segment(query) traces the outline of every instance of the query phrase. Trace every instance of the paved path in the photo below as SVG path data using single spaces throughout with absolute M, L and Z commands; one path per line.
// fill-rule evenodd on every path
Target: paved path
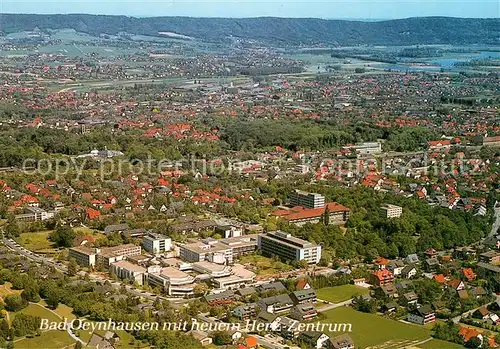
M 323 302 L 328 303 L 328 305 L 321 307 L 317 309 L 318 312 L 322 312 L 337 308 L 339 307 L 351 305 L 353 300 L 354 299 L 350 299 L 346 301 L 338 303 L 332 303 L 319 299 L 318 298 L 318 304 L 319 302 Z

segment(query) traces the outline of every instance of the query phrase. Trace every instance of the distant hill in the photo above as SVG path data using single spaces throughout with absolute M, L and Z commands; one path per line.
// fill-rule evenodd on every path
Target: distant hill
M 257 40 L 269 43 L 299 45 L 305 45 L 321 43 L 332 45 L 399 45 L 422 44 L 484 44 L 495 45 L 500 44 L 500 19 L 472 19 L 441 17 L 427 17 L 371 22 L 315 19 L 279 18 L 268 17 L 235 19 L 225 18 L 160 17 L 140 18 L 121 16 L 88 15 L 80 14 L 56 15 L 12 14 L 1 14 L 0 19 L 0 30 L 6 33 L 29 31 L 37 27 L 41 29 L 60 29 L 69 28 L 96 36 L 100 34 L 116 34 L 120 32 L 158 36 L 158 32 L 171 32 L 207 41 L 222 41 L 231 36 L 240 38 Z

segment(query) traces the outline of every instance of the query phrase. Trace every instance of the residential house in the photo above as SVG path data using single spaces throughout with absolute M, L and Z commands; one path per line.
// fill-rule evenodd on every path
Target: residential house
M 403 268 L 401 272 L 401 276 L 406 279 L 410 279 L 414 277 L 417 273 L 417 269 L 413 266 L 412 265 L 408 265 Z
M 241 320 L 248 319 L 248 318 L 256 316 L 258 307 L 255 303 L 250 303 L 252 304 L 244 304 L 237 307 L 232 311 L 232 315 L 240 319 Z
M 294 303 L 288 294 L 284 294 L 276 296 L 261 299 L 257 303 L 260 308 L 270 313 L 275 314 L 287 312 L 293 307 Z
M 384 285 L 390 283 L 392 283 L 394 279 L 393 275 L 389 270 L 385 269 L 381 270 L 378 270 L 374 272 L 370 275 L 370 283 L 373 285 L 379 286 Z
M 418 258 L 417 254 L 410 254 L 405 258 L 405 262 L 409 264 L 416 264 L 420 262 L 419 257 Z
M 465 285 L 464 282 L 458 279 L 453 279 L 449 281 L 448 286 L 457 291 L 463 290 L 465 289 Z
M 424 261 L 424 268 L 428 271 L 436 271 L 440 264 L 437 258 L 431 257 L 433 258 L 429 258 Z
M 400 259 L 395 259 L 397 260 L 392 260 L 388 263 L 387 268 L 387 269 L 393 273 L 394 277 L 396 277 L 400 275 L 402 271 L 405 266 L 404 261 Z
M 305 344 L 307 347 L 312 348 L 321 348 L 325 347 L 329 338 L 327 335 L 321 332 L 315 331 L 307 331 L 301 333 L 298 338 L 298 341 Z
M 398 295 L 396 287 L 391 283 L 387 284 L 385 284 L 380 286 L 375 289 L 375 294 L 377 298 L 387 300 L 387 299 L 396 298 Z
M 472 269 L 473 268 L 464 268 L 463 267 L 462 272 L 467 281 L 472 281 L 476 279 L 477 275 Z
M 294 291 L 291 295 L 292 300 L 297 304 L 310 303 L 316 303 L 317 299 L 315 290 L 311 288 L 310 289 L 306 289 L 302 290 Z
M 492 264 L 496 264 L 500 263 L 500 252 L 491 250 L 493 251 L 488 251 L 481 254 L 480 254 L 479 258 L 480 262 L 488 263 Z
M 409 312 L 407 317 L 407 321 L 418 324 L 423 325 L 434 322 L 436 321 L 435 313 L 429 305 L 423 305 L 418 308 L 413 310 Z
M 299 304 L 290 309 L 292 310 L 290 312 L 290 317 L 299 321 L 308 321 L 313 319 L 317 317 L 318 313 L 314 306 L 310 304 Z
M 418 297 L 416 293 L 412 291 L 413 292 L 410 292 L 404 293 L 400 299 L 401 299 L 401 304 L 402 304 L 407 307 L 413 307 L 417 306 L 418 301 Z
M 193 330 L 187 333 L 199 341 L 202 346 L 207 346 L 211 344 L 212 344 L 213 340 L 212 339 L 207 333 L 202 331 Z
M 354 343 L 351 337 L 347 334 L 342 334 L 342 335 L 335 337 L 329 339 L 328 347 L 332 349 L 354 349 L 355 347 Z

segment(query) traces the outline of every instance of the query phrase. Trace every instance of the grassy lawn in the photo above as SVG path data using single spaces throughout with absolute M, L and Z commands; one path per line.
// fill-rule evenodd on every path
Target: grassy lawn
M 59 322 L 60 318 L 49 310 L 40 305 L 36 304 L 30 304 L 30 305 L 19 312 L 10 312 L 10 317 L 11 321 L 12 321 L 17 313 L 23 313 L 27 315 L 36 316 L 47 319 L 50 321 L 55 321 Z
M 28 233 L 22 233 L 17 240 L 19 244 L 27 249 L 32 251 L 36 251 L 45 250 L 53 248 L 53 243 L 48 240 L 49 235 L 52 231 L 42 231 L 44 232 Z
M 409 347 L 431 336 L 431 331 L 417 325 L 412 325 L 384 318 L 378 315 L 359 312 L 349 307 L 340 307 L 322 313 L 327 316 L 327 320 L 323 321 L 325 323 L 348 323 L 352 324 L 352 330 L 349 334 L 353 339 L 356 348 L 367 348 L 377 346 L 377 349 Z M 331 336 L 341 335 L 340 332 L 330 333 Z
M 42 332 L 41 336 L 27 339 L 23 339 L 15 342 L 15 348 L 26 349 L 34 348 L 39 349 L 46 348 L 57 349 L 61 349 L 76 343 L 66 331 L 49 331 L 47 332 Z
M 330 287 L 318 289 L 316 290 L 317 298 L 323 300 L 334 303 L 339 303 L 350 299 L 357 295 L 362 295 L 369 294 L 369 289 L 353 285 L 341 285 L 343 286 Z
M 10 294 L 19 294 L 23 291 L 21 290 L 12 290 L 12 285 L 10 282 L 6 282 L 4 285 L 0 285 L 0 297 L 3 298 Z
M 440 349 L 444 348 L 451 349 L 462 349 L 465 347 L 459 344 L 449 342 L 436 339 L 432 339 L 432 340 L 423 344 L 417 346 L 418 348 L 427 349 Z
M 282 272 L 290 271 L 294 269 L 291 265 L 278 261 L 274 261 L 273 259 L 269 258 L 259 255 L 249 255 L 247 256 L 242 256 L 239 261 L 239 263 L 244 264 L 249 264 L 253 271 L 258 275 L 271 275 L 276 274 Z

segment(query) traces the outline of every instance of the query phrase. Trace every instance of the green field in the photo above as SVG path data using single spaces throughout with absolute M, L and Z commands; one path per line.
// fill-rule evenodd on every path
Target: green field
M 60 319 L 57 315 L 53 313 L 48 309 L 43 307 L 43 306 L 36 304 L 31 304 L 26 307 L 27 308 L 22 309 L 19 313 L 23 313 L 27 315 L 36 316 L 47 319 L 50 321 L 55 321 L 59 322 L 61 320 Z M 11 321 L 12 321 L 17 313 L 10 312 Z
M 44 232 L 28 233 L 21 233 L 17 241 L 20 245 L 31 251 L 35 251 L 45 250 L 53 248 L 53 243 L 48 240 L 49 235 L 52 231 L 42 231 Z
M 316 290 L 317 298 L 323 300 L 334 303 L 339 303 L 350 299 L 357 295 L 362 295 L 369 294 L 369 289 L 353 285 L 341 285 L 343 286 L 330 287 L 318 289 Z
M 15 342 L 14 345 L 15 348 L 24 349 L 36 348 L 37 349 L 61 349 L 69 346 L 76 343 L 66 331 L 47 331 L 49 332 L 44 332 L 38 337 L 23 339 Z
M 418 348 L 427 349 L 440 349 L 444 348 L 449 349 L 462 349 L 465 347 L 459 344 L 449 342 L 436 339 L 432 339 L 431 341 L 418 345 Z
M 431 331 L 417 325 L 412 325 L 388 319 L 378 315 L 359 312 L 350 307 L 340 307 L 322 313 L 327 316 L 327 320 L 322 321 L 326 323 L 339 324 L 352 323 L 352 330 L 349 334 L 353 340 L 356 348 L 367 348 L 377 346 L 377 349 L 397 348 L 417 346 L 418 342 L 428 339 L 431 335 Z M 340 335 L 340 332 L 330 333 L 330 336 Z
M 65 318 L 69 320 L 72 320 L 76 318 L 76 317 L 72 312 L 72 308 L 64 304 L 59 304 L 57 308 L 54 310 L 61 318 Z

